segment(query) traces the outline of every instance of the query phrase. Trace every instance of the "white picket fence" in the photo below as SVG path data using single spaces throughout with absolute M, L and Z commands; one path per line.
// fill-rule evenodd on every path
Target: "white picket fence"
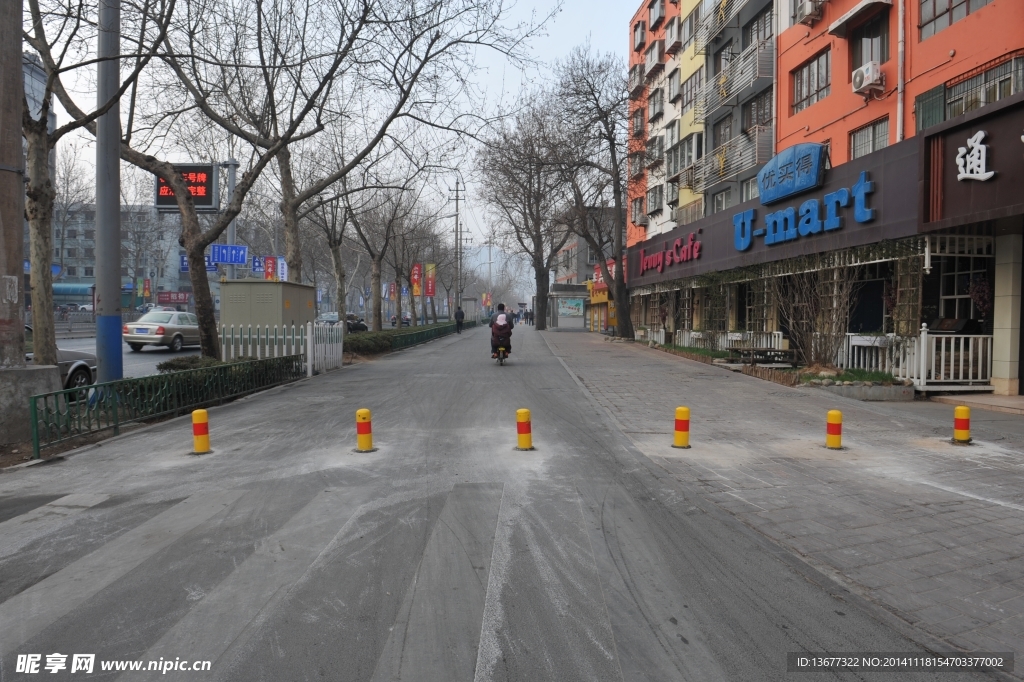
M 684 330 L 678 330 L 675 335 L 675 345 L 679 346 L 701 348 L 713 350 L 723 350 L 731 348 L 760 348 L 781 350 L 783 345 L 783 332 L 716 332 Z
M 891 334 L 878 336 L 854 334 L 848 334 L 836 364 L 842 368 L 886 372 L 901 380 L 909 380 L 921 388 L 931 388 L 990 385 L 992 373 L 993 336 L 989 335 L 932 334 L 924 323 L 918 337 L 898 338 Z
M 237 327 L 233 326 L 221 326 L 221 359 L 225 361 L 245 357 L 260 359 L 293 355 L 302 355 L 308 377 L 321 372 L 342 368 L 343 364 L 344 327 L 338 326 L 315 325 L 308 322 L 306 325 L 278 326 L 245 325 Z

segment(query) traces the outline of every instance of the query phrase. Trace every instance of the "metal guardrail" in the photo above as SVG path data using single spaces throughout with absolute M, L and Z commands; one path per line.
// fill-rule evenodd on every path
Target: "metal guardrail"
M 306 375 L 300 354 L 252 361 L 236 362 L 212 367 L 96 384 L 86 389 L 73 389 L 32 396 L 30 400 L 34 458 L 39 459 L 40 450 L 83 435 L 111 430 L 117 435 L 123 424 L 169 415 L 175 415 L 299 379 Z
M 450 323 L 442 323 L 420 330 L 398 333 L 392 335 L 392 350 L 396 350 L 416 345 L 443 336 L 456 332 L 456 324 L 452 322 Z M 477 325 L 475 320 L 466 320 L 464 323 L 464 328 L 469 328 Z
M 774 76 L 774 40 L 768 39 L 752 44 L 732 60 L 724 71 L 706 81 L 697 95 L 693 113 L 695 123 L 705 122 L 714 112 L 723 106 L 730 104 L 730 100 L 761 78 Z
M 695 162 L 693 190 L 698 193 L 702 193 L 717 183 L 732 179 L 744 171 L 766 162 L 771 158 L 774 141 L 772 126 L 755 126 L 746 132 L 738 135 Z
M 713 0 L 713 2 L 705 2 L 702 8 L 702 14 L 701 21 L 695 33 L 695 54 L 705 54 L 712 40 L 740 11 L 749 0 Z

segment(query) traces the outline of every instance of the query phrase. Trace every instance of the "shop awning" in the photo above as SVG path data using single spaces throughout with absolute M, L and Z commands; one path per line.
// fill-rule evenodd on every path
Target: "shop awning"
M 861 0 L 853 8 L 829 26 L 828 33 L 845 39 L 849 23 L 865 13 L 879 5 L 887 5 L 891 6 L 893 0 Z
M 52 285 L 54 294 L 59 295 L 82 296 L 90 296 L 92 292 L 92 285 L 87 284 L 63 283 L 58 282 Z

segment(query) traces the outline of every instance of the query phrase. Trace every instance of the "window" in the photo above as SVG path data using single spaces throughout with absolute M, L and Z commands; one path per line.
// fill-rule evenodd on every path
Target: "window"
M 649 25 L 653 28 L 657 26 L 665 17 L 665 0 L 654 0 L 649 6 Z
M 66 268 L 66 274 L 69 276 L 77 276 L 77 268 L 74 266 L 69 266 L 67 267 Z
M 946 28 L 951 24 L 963 18 L 969 13 L 977 11 L 993 0 L 920 0 L 920 39 L 924 40 Z
M 641 224 L 641 219 L 644 215 L 644 199 L 640 197 L 632 200 L 631 205 L 631 222 L 634 224 Z
M 888 146 L 888 131 L 889 127 L 888 116 L 850 133 L 850 159 L 856 159 Z
M 718 193 L 713 196 L 713 212 L 717 213 L 727 209 L 732 206 L 732 192 L 730 188 Z
M 678 143 L 679 139 L 679 119 L 674 119 L 665 126 L 665 130 L 664 143 L 666 148 L 672 147 Z
M 668 75 L 668 97 L 670 102 L 673 102 L 680 97 L 680 85 L 679 70 L 675 69 Z
M 653 120 L 660 116 L 664 113 L 664 89 L 658 88 L 650 92 L 648 103 L 648 119 Z
M 680 35 L 682 44 L 681 51 L 685 51 L 693 43 L 694 37 L 700 22 L 700 5 L 698 5 L 685 19 L 681 21 L 680 30 Z
M 947 256 L 941 258 L 940 267 L 941 272 L 940 295 L 940 318 L 977 319 L 978 313 L 969 294 L 971 282 L 976 279 L 988 279 L 988 269 L 992 261 L 991 257 Z
M 73 229 L 69 229 L 68 231 L 67 229 L 67 238 L 72 239 L 76 239 L 77 237 L 77 230 Z
M 633 112 L 632 119 L 632 132 L 635 137 L 641 137 L 644 133 L 644 111 L 642 108 L 638 108 Z
M 76 258 L 77 256 L 77 249 L 75 248 L 70 248 L 66 249 L 66 256 L 70 258 Z
M 723 47 L 714 54 L 713 61 L 713 72 L 716 76 L 728 68 L 732 55 L 732 41 L 728 41 Z
M 60 257 L 60 250 L 59 248 L 55 248 L 54 251 L 54 257 L 55 259 L 59 259 Z
M 681 88 L 681 100 L 680 102 L 681 114 L 684 114 L 692 108 L 696 97 L 702 85 L 703 70 L 698 70 L 682 83 Z
M 759 197 L 759 188 L 756 176 L 746 180 L 741 183 L 741 202 L 745 202 Z
M 744 132 L 748 131 L 755 126 L 766 126 L 772 124 L 773 89 L 770 87 L 765 90 L 743 105 L 743 128 Z
M 121 270 L 121 276 L 128 276 L 129 274 L 128 267 L 122 267 Z M 180 273 L 187 276 L 189 274 L 187 273 Z
M 647 190 L 647 213 L 651 214 L 662 211 L 663 206 L 663 199 L 664 185 L 657 185 Z
M 90 240 L 94 240 L 95 238 L 95 231 L 93 230 L 86 230 L 85 229 L 84 234 L 85 239 Z
M 850 35 L 850 41 L 853 61 L 852 68 L 856 69 L 871 61 L 881 64 L 887 62 L 889 58 L 889 15 L 887 11 L 883 11 L 870 20 L 853 30 Z
M 746 48 L 753 44 L 769 39 L 773 37 L 773 15 L 772 8 L 770 5 L 760 13 L 750 22 L 744 27 L 743 42 L 743 47 Z
M 1024 58 L 1019 58 L 1012 61 L 1007 61 L 971 78 L 947 88 L 946 97 L 946 119 L 952 118 L 1007 97 L 1024 89 Z
M 728 115 L 714 124 L 713 129 L 713 144 L 716 149 L 732 139 L 732 116 Z
M 701 157 L 702 151 L 702 133 L 693 133 L 682 141 L 681 168 L 689 167 Z
M 647 154 L 646 165 L 652 166 L 663 161 L 664 153 L 664 136 L 657 136 L 648 140 L 647 147 Z
M 637 51 L 641 50 L 645 44 L 646 38 L 646 29 L 645 22 L 639 21 L 633 26 L 633 36 L 634 50 Z
M 830 50 L 826 50 L 793 72 L 793 114 L 798 113 L 830 94 Z
M 592 246 L 588 245 L 588 264 L 597 264 L 599 261 L 598 254 Z
M 667 187 L 665 201 L 667 205 L 674 206 L 678 204 L 679 196 L 679 183 L 676 181 L 671 181 L 667 183 Z
M 84 270 L 84 276 L 89 277 L 93 277 L 94 275 L 94 268 L 92 267 L 85 267 Z
M 94 258 L 95 256 L 94 252 L 94 248 L 88 247 L 84 249 L 84 257 L 89 258 Z

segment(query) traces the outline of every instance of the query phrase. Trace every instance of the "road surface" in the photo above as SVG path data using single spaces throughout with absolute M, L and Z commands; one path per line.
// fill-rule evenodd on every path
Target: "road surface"
M 0 679 L 38 679 L 15 673 L 18 655 L 95 654 L 98 679 L 275 681 L 328 680 L 453 682 L 475 680 L 743 681 L 795 679 L 786 672 L 787 652 L 923 652 L 910 630 L 706 500 L 700 487 L 677 479 L 638 449 L 536 329 L 521 327 L 514 332 L 512 360 L 502 368 L 489 359 L 488 331 L 481 328 L 210 410 L 211 455 L 191 456 L 191 426 L 185 419 L 166 422 L 57 462 L 0 477 Z M 99 672 L 101 661 L 210 661 L 209 672 Z M 354 412 L 363 406 L 372 409 L 376 452 L 355 454 Z M 523 406 L 532 409 L 535 452 L 516 451 L 515 412 Z M 799 680 L 903 680 L 906 674 L 801 673 Z M 990 680 L 978 673 L 919 673 L 913 680 Z M 65 669 L 45 679 L 80 679 Z
M 196 355 L 200 353 L 199 347 L 187 347 L 176 354 L 168 348 L 160 346 L 148 346 L 137 352 L 131 351 L 127 344 L 122 342 L 123 373 L 125 377 L 141 377 L 157 373 L 156 365 L 170 358 L 187 355 Z M 58 347 L 63 349 L 96 353 L 96 341 L 94 337 L 81 339 L 59 339 L 57 343 Z

